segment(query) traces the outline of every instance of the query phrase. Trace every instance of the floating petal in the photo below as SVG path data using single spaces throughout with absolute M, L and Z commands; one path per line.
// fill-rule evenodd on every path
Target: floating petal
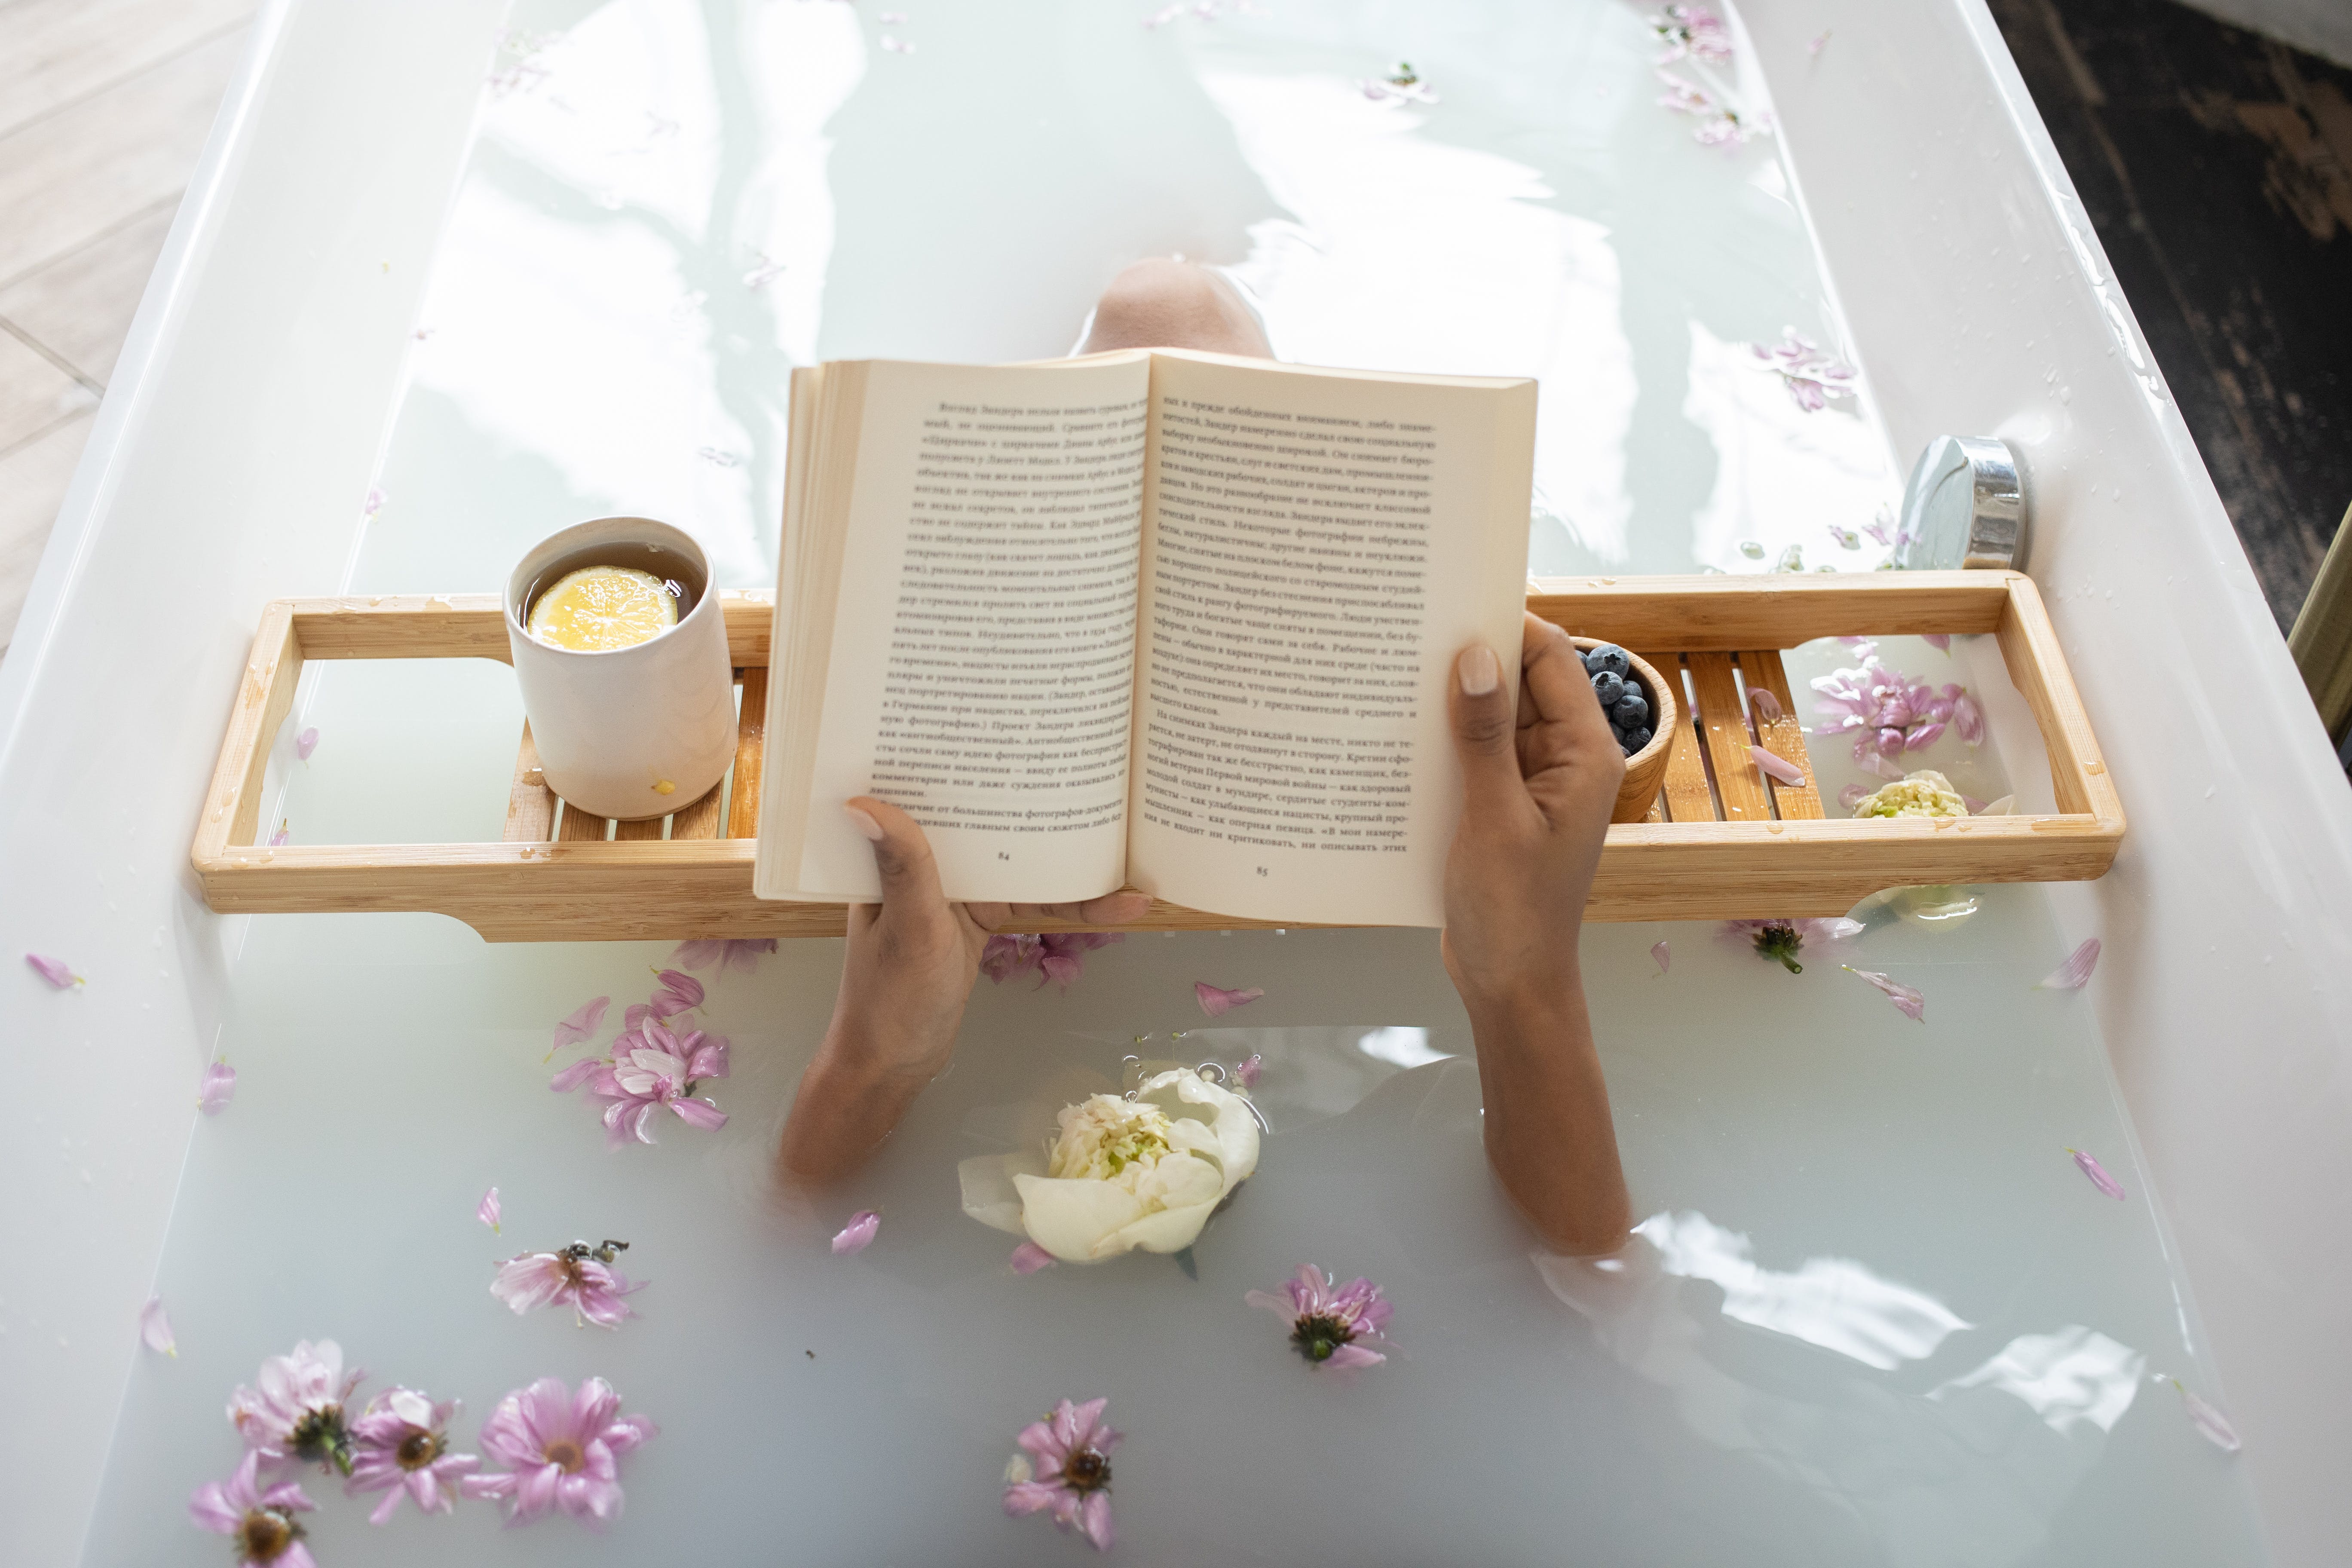
M 1923 634 L 1922 640 L 1942 652 L 1948 654 L 1949 650 L 1950 638 L 1948 634 Z
M 1265 994 L 1264 989 L 1255 987 L 1239 990 L 1220 989 L 1204 982 L 1195 982 L 1196 998 L 1204 1014 L 1215 1017 L 1261 998 Z
M 1751 745 L 1748 749 L 1751 760 L 1761 772 L 1779 782 L 1792 786 L 1801 785 L 1806 783 L 1806 776 L 1801 768 L 1762 747 Z
M 866 1210 L 854 1215 L 845 1226 L 832 1238 L 831 1248 L 835 1256 L 846 1256 L 861 1252 L 873 1242 L 878 1230 L 879 1215 L 877 1211 Z
M 230 1103 L 236 1090 L 236 1072 L 222 1061 L 215 1061 L 206 1068 L 200 1081 L 199 1107 L 205 1115 L 216 1115 Z
M 1024 1276 L 1055 1265 L 1057 1261 L 1055 1256 L 1033 1241 L 1024 1241 L 1014 1248 L 1011 1256 L 1011 1263 L 1015 1273 Z
M 2184 1402 L 2187 1412 L 2199 1432 L 2216 1446 L 2228 1452 L 2238 1452 L 2242 1446 L 2241 1440 L 2231 1425 L 2221 1411 L 2197 1394 L 2183 1389 Z
M 479 1222 L 488 1226 L 496 1233 L 502 1233 L 501 1221 L 501 1208 L 499 1188 L 493 1184 L 486 1193 L 478 1205 L 477 1217 Z
M 1650 948 L 1650 953 L 1657 964 L 1661 973 L 1667 973 L 1670 969 L 1672 954 L 1669 941 L 1662 940 Z
M 1855 973 L 1885 994 L 1898 1010 L 1913 1020 L 1924 1023 L 1924 998 L 1921 993 L 1893 981 L 1886 973 L 1856 969 L 1850 965 L 1842 965 L 1851 973 Z
M 175 1338 L 160 1296 L 151 1296 L 140 1314 L 140 1331 L 142 1342 L 151 1350 L 176 1358 Z
M 1263 1071 L 1262 1055 L 1254 1054 L 1236 1066 L 1234 1074 L 1234 1081 L 1244 1089 L 1255 1088 Z
M 1850 810 L 1873 793 L 1859 784 L 1850 784 L 1842 790 L 1838 797 L 1841 805 Z
M 59 960 L 40 954 L 27 952 L 25 956 L 26 963 L 54 988 L 68 989 L 84 983 L 83 977 L 75 974 L 66 963 Z
M 2075 1164 L 2100 1192 L 2115 1200 L 2123 1201 L 2126 1198 L 2126 1190 L 2109 1174 L 2094 1156 L 2079 1150 L 2068 1149 Z
M 1981 742 L 1985 735 L 1985 722 L 1981 710 L 1971 697 L 1962 694 L 1954 699 L 1953 724 L 1963 741 L 1972 746 Z
M 2102 950 L 2101 941 L 2094 936 L 2084 940 L 2058 968 L 2038 984 L 2036 988 L 2076 990 L 2085 984 L 2096 967 Z
M 583 1005 L 555 1026 L 551 1053 L 588 1038 L 598 1028 L 610 1003 L 610 996 L 598 996 Z
M 315 727 L 310 727 L 301 731 L 296 742 L 296 752 L 299 760 L 307 761 L 311 756 L 316 748 L 319 739 L 319 730 Z

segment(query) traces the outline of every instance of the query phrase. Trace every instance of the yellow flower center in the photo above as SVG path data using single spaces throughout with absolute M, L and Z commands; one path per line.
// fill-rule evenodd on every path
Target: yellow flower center
M 1172 1125 L 1167 1114 L 1155 1106 L 1099 1093 L 1060 1112 L 1061 1131 L 1049 1157 L 1048 1174 L 1055 1179 L 1089 1178 L 1102 1180 L 1114 1179 L 1131 1165 L 1153 1166 L 1170 1152 Z
M 546 1462 L 556 1465 L 567 1474 L 575 1474 L 583 1468 L 586 1457 L 583 1447 L 572 1440 L 559 1438 L 545 1445 L 542 1456 Z

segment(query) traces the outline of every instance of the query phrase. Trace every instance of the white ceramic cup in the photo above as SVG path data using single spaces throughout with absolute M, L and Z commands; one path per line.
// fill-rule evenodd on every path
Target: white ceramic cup
M 720 597 L 703 552 L 690 536 L 675 527 L 647 519 L 617 516 L 579 523 L 546 538 L 526 553 L 510 574 L 503 597 L 512 662 L 545 781 L 571 807 L 618 820 L 665 816 L 694 802 L 722 779 L 732 759 L 738 733 L 731 667 Z M 603 545 L 651 544 L 680 554 L 693 564 L 704 585 L 698 601 L 675 626 L 650 640 L 624 648 L 587 652 L 551 647 L 525 630 L 525 595 L 550 566 Z

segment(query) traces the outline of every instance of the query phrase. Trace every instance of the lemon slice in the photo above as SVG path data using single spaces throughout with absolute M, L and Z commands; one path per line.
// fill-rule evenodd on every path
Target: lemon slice
M 569 573 L 539 596 L 531 610 L 527 629 L 534 638 L 550 646 L 573 651 L 608 651 L 651 640 L 677 625 L 677 602 L 662 580 L 643 570 L 608 565 L 592 565 Z

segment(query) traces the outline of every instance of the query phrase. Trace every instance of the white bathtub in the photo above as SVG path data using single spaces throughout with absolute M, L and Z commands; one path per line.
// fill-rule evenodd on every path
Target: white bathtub
M 2125 795 L 2134 830 L 2109 878 L 2060 893 L 2066 927 L 2102 933 L 2107 952 L 2091 996 L 2193 1286 L 2278 1560 L 2332 1563 L 2350 1531 L 2352 1359 L 2340 1332 L 2352 1224 L 2352 1055 L 2338 972 L 2352 930 L 2352 801 L 2209 481 L 1981 0 L 1759 0 L 1745 16 L 1827 263 L 1897 453 L 1938 432 L 2001 434 L 2028 463 L 2037 526 L 2031 559 Z M 401 357 L 473 117 L 498 0 L 284 0 L 268 6 L 147 297 L 0 676 L 0 952 L 59 952 L 104 980 L 68 998 L 75 1025 L 61 1036 L 23 976 L 6 980 L 15 1137 L 0 1155 L 7 1193 L 0 1556 L 25 1564 L 73 1562 L 86 1529 L 194 1118 L 189 1085 L 217 1035 L 242 922 L 210 916 L 192 892 L 185 860 L 196 803 L 263 598 L 340 587 L 401 383 Z

